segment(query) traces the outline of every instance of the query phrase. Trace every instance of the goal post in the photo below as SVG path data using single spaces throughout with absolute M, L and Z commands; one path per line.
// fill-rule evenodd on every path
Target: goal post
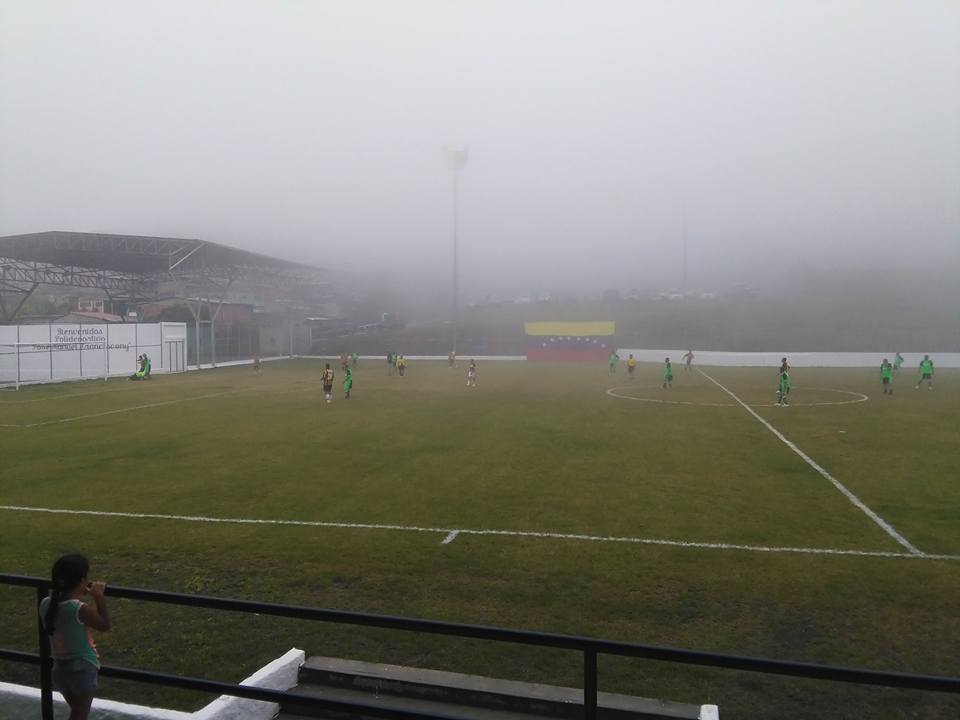
M 92 342 L 81 340 L 66 340 L 55 342 L 40 342 L 0 343 L 0 385 L 17 389 L 23 384 L 44 383 L 85 379 L 108 379 L 110 375 L 110 348 L 106 342 Z
M 153 374 L 178 373 L 186 370 L 187 343 L 185 325 L 181 323 L 129 324 L 108 324 L 90 325 L 67 324 L 0 326 L 0 389 L 19 389 L 20 385 L 129 376 L 136 372 L 141 354 L 147 354 L 151 360 Z

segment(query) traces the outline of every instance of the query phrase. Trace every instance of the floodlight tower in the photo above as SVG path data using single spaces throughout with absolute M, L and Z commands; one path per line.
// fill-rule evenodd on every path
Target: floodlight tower
M 686 298 L 688 279 L 687 254 L 688 227 L 687 222 L 687 208 L 685 202 L 682 207 L 682 244 L 683 248 L 682 261 L 682 292 Z
M 459 203 L 459 174 L 466 165 L 468 153 L 466 148 L 456 149 L 444 146 L 443 150 L 447 165 L 452 177 L 452 238 L 453 242 L 452 283 L 452 351 L 456 353 L 457 346 L 458 304 L 458 257 Z

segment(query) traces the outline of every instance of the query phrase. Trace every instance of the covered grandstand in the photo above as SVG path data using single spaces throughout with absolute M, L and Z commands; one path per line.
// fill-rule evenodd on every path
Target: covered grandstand
M 326 269 L 255 253 L 199 239 L 52 231 L 0 237 L 0 323 L 15 323 L 29 300 L 40 287 L 81 288 L 103 292 L 113 306 L 124 307 L 124 317 L 139 316 L 138 310 L 148 304 L 165 301 L 178 303 L 188 308 L 193 320 L 193 362 L 217 363 L 217 322 L 225 303 L 230 303 L 231 294 L 240 291 L 268 311 L 275 324 L 281 317 L 290 337 L 288 348 L 293 353 L 295 329 L 303 317 L 314 314 L 331 298 Z M 208 332 L 201 332 L 201 326 L 207 326 Z

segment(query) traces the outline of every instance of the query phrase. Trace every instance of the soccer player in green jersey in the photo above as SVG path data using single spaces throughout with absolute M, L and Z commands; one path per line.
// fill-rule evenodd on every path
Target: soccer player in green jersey
M 672 382 L 673 378 L 671 361 L 669 357 L 665 358 L 665 363 L 663 377 L 663 384 L 662 386 L 664 389 L 669 387 L 672 388 Z
M 358 353 L 354 351 L 351 355 L 351 364 L 354 369 L 357 367 L 359 357 Z
M 929 355 L 925 355 L 920 364 L 920 378 L 917 383 L 916 389 L 919 389 L 923 381 L 926 380 L 928 384 L 928 390 L 932 390 L 932 380 L 934 372 L 934 364 Z
M 893 391 L 892 387 L 893 367 L 886 357 L 884 358 L 880 368 L 883 391 L 884 394 L 888 395 L 892 395 Z
M 345 376 L 343 382 L 343 388 L 345 395 L 345 399 L 350 399 L 351 395 L 351 391 L 353 384 L 353 374 L 351 369 L 347 368 L 345 371 Z
M 893 371 L 895 375 L 898 375 L 901 367 L 904 361 L 904 359 L 900 353 L 896 351 L 895 358 L 893 364 Z
M 616 371 L 617 365 L 619 361 L 619 356 L 616 351 L 612 351 L 609 357 L 609 372 L 613 375 Z
M 790 390 L 789 365 L 785 356 L 781 362 L 779 370 L 778 402 L 778 406 L 789 406 L 788 397 Z

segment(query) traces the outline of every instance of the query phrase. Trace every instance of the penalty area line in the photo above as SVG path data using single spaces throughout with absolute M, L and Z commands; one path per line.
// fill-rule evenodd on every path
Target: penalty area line
M 960 555 L 915 553 L 845 549 L 754 545 L 684 541 L 680 540 L 572 533 L 494 529 L 453 528 L 391 524 L 272 519 L 239 518 L 85 510 L 7 505 L 0 505 L 0 511 L 122 518 L 127 519 L 146 519 L 217 524 L 232 524 L 374 530 L 444 534 L 443 544 L 448 544 L 461 535 L 514 537 L 608 543 L 620 543 L 690 549 L 701 549 L 725 551 L 741 551 L 774 554 L 790 554 L 931 560 L 960 561 Z
M 697 368 L 698 372 L 716 385 L 725 392 L 819 474 L 846 496 L 848 500 L 865 514 L 889 536 L 912 554 L 919 557 L 925 555 L 861 500 L 851 491 L 805 453 L 795 444 L 786 437 L 730 390 L 702 370 Z
M 214 393 L 174 399 L 95 413 L 71 417 L 61 418 L 32 423 L 20 424 L 0 424 L 2 428 L 28 429 L 103 417 L 118 414 L 202 400 L 235 395 L 250 392 L 263 391 L 278 387 L 289 388 L 288 384 L 273 384 L 275 385 L 256 386 Z M 310 383 L 290 389 L 278 391 L 274 394 L 284 394 L 292 392 L 300 392 L 317 383 Z

